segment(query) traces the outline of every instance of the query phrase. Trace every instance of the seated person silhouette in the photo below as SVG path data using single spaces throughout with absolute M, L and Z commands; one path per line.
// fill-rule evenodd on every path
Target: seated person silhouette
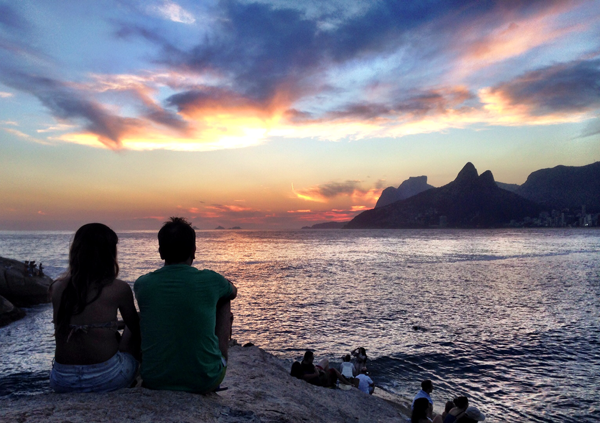
M 158 232 L 159 252 L 165 264 L 162 268 L 138 278 L 134 285 L 134 291 L 139 305 L 142 342 L 142 354 L 141 375 L 145 388 L 205 393 L 217 390 L 225 377 L 228 355 L 228 342 L 231 336 L 232 318 L 229 302 L 237 296 L 237 288 L 221 275 L 211 270 L 199 270 L 191 266 L 196 253 L 196 234 L 191 225 L 183 218 L 171 218 Z

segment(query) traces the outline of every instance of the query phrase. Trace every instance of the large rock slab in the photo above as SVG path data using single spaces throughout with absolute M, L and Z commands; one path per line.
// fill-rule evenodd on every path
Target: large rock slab
M 125 389 L 107 394 L 45 394 L 21 398 L 0 400 L 0 420 L 26 423 L 43 422 L 63 422 L 80 423 L 103 422 L 126 422 L 130 421 L 159 423 L 164 422 L 245 422 L 294 423 L 299 422 L 356 423 L 405 421 L 409 411 L 407 405 L 364 394 L 353 387 L 350 391 L 317 387 L 289 376 L 290 364 L 277 358 L 257 347 L 244 348 L 237 346 L 231 348 L 227 375 L 222 385 L 230 389 L 216 394 L 200 395 L 181 392 L 155 391 L 142 388 Z
M 25 307 L 49 302 L 48 289 L 53 280 L 49 277 L 32 274 L 22 262 L 16 260 L 0 257 L 0 295 L 4 297 L 18 307 Z

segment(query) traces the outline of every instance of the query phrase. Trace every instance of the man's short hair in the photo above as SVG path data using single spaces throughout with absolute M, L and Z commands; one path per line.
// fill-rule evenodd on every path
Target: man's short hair
M 195 250 L 195 246 L 196 234 L 190 223 L 186 219 L 178 217 L 171 217 L 169 221 L 165 223 L 158 233 L 159 251 L 162 259 L 169 263 L 181 263 L 192 257 Z
M 431 380 L 423 380 L 421 384 L 421 388 L 426 392 L 431 392 L 433 389 L 433 385 Z

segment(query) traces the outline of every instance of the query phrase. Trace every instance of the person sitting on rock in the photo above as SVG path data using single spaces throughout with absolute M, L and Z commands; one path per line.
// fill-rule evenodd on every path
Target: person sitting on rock
M 455 407 L 451 409 L 444 419 L 442 423 L 451 423 L 458 422 L 463 416 L 469 405 L 468 397 L 464 396 L 459 396 L 453 400 Z
M 191 224 L 182 218 L 174 217 L 165 223 L 158 233 L 159 255 L 165 262 L 162 268 L 138 278 L 134 284 L 134 289 L 140 310 L 143 360 L 141 366 L 143 386 L 153 389 L 205 393 L 219 390 L 227 370 L 228 344 L 231 337 L 233 316 L 230 301 L 237 297 L 237 288 L 221 274 L 210 270 L 200 270 L 192 266 L 196 251 L 196 234 Z
M 410 422 L 413 423 L 429 423 L 433 422 L 432 416 L 433 410 L 433 405 L 425 397 L 421 397 L 414 400 L 412 406 L 412 410 Z
M 314 385 L 326 387 L 334 387 L 338 379 L 344 384 L 349 385 L 351 384 L 340 372 L 335 369 L 329 367 L 329 361 L 326 359 L 321 360 L 316 366 L 313 364 L 314 358 L 313 351 L 307 350 L 301 363 L 302 377 L 305 381 Z
M 430 394 L 432 393 L 433 389 L 433 384 L 431 380 L 425 380 L 421 382 L 421 388 L 422 388 L 415 396 L 413 400 L 412 407 L 414 407 L 414 402 L 419 398 L 426 398 L 433 406 L 433 401 L 431 398 Z
M 50 294 L 52 299 L 56 346 L 54 363 L 50 376 L 50 387 L 58 393 L 77 392 L 107 392 L 130 386 L 137 375 L 139 350 L 139 318 L 134 304 L 132 290 L 126 282 L 118 279 L 117 247 L 118 237 L 114 231 L 99 222 L 82 226 L 75 234 L 69 251 L 69 266 L 66 274 L 55 281 L 50 288 Z M 121 314 L 126 326 L 122 337 L 116 337 L 118 328 L 117 311 Z
M 328 376 L 324 372 L 320 371 L 316 367 L 313 363 L 314 359 L 314 355 L 312 351 L 308 350 L 307 349 L 301 362 L 302 378 L 307 382 L 314 385 L 321 386 L 328 386 Z
M 454 407 L 454 402 L 452 401 L 447 401 L 445 405 L 445 407 L 444 411 L 441 415 L 441 421 L 443 422 L 445 418 L 448 414 Z
M 303 379 L 303 374 L 302 365 L 300 362 L 296 361 L 292 364 L 290 375 L 294 377 L 299 379 Z
M 354 378 L 354 366 L 351 362 L 351 357 L 348 353 L 347 355 L 343 357 L 343 361 L 340 366 L 340 372 L 346 379 L 350 380 Z
M 368 374 L 366 367 L 363 367 L 360 372 L 361 373 L 355 377 L 359 382 L 358 389 L 363 392 L 372 395 L 374 392 L 374 383 Z
M 480 410 L 473 406 L 469 406 L 465 411 L 463 417 L 459 420 L 457 420 L 457 422 L 462 423 L 476 423 L 480 421 L 484 421 L 485 420 L 485 416 Z

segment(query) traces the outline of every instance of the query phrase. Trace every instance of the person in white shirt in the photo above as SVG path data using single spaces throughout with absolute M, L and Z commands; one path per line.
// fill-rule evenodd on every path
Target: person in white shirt
M 340 366 L 340 373 L 349 380 L 354 378 L 354 366 L 351 362 L 351 358 L 349 354 L 348 353 L 345 357 L 344 355 L 343 361 Z
M 356 376 L 356 380 L 357 378 L 359 380 L 358 389 L 363 392 L 369 394 L 373 394 L 374 390 L 374 383 L 372 379 L 366 374 L 367 372 L 366 368 L 362 368 L 360 374 Z
M 416 399 L 421 398 L 426 398 L 432 406 L 433 402 L 430 396 L 433 390 L 433 385 L 431 380 L 424 380 L 421 384 L 421 388 L 422 388 L 415 396 L 412 403 L 411 408 L 412 409 L 414 408 L 414 404 Z

